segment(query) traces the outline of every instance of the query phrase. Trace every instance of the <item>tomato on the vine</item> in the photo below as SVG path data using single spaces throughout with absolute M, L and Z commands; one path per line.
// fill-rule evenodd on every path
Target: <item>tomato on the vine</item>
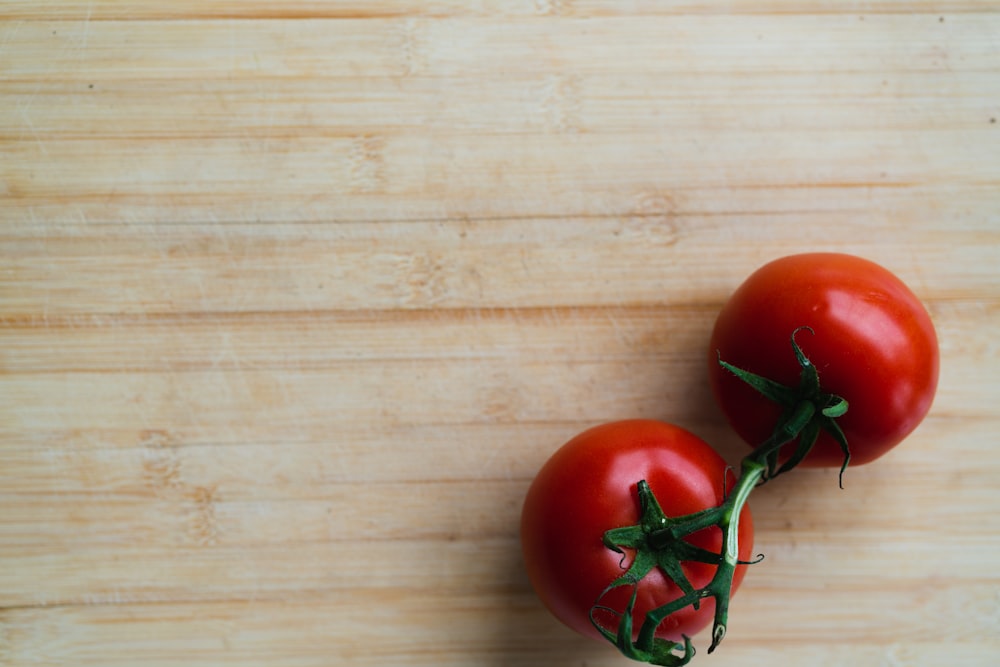
M 627 606 L 633 588 L 629 586 L 616 588 L 601 596 L 610 583 L 623 575 L 635 554 L 626 548 L 621 554 L 607 547 L 602 539 L 607 530 L 635 525 L 640 521 L 636 482 L 645 479 L 667 517 L 678 517 L 718 506 L 724 501 L 724 489 L 735 481 L 724 460 L 704 441 L 680 427 L 654 420 L 627 420 L 600 425 L 581 433 L 557 450 L 539 471 L 526 496 L 521 518 L 521 539 L 526 569 L 533 587 L 548 609 L 566 625 L 584 635 L 601 638 L 589 617 L 596 602 L 619 611 Z M 635 587 L 634 626 L 637 630 L 650 610 L 679 598 L 683 593 L 673 580 L 655 567 Z M 692 636 L 710 623 L 716 606 L 712 599 L 704 599 L 697 610 L 692 605 L 668 616 L 657 628 L 657 637 L 680 642 L 682 635 Z M 685 561 L 680 566 L 694 589 L 706 586 L 718 567 L 712 563 Z M 753 527 L 749 508 L 743 507 L 738 524 L 740 562 L 748 562 L 753 543 Z M 712 525 L 684 538 L 691 544 L 719 554 L 722 542 L 722 530 Z M 595 617 L 603 626 L 615 628 L 619 618 L 605 610 L 598 610 Z M 744 577 L 746 565 L 738 565 L 733 580 L 733 591 Z
M 743 370 L 794 387 L 801 369 L 788 343 L 794 331 L 806 327 L 795 339 L 817 372 L 822 390 L 846 399 L 849 409 L 837 421 L 849 446 L 852 465 L 868 463 L 887 453 L 917 427 L 930 409 L 938 381 L 939 353 L 935 330 L 927 311 L 909 288 L 890 271 L 866 259 L 840 253 L 809 253 L 779 258 L 756 270 L 733 294 L 719 314 L 711 337 L 708 362 L 711 387 L 719 407 L 740 437 L 753 447 L 770 438 L 783 410 L 721 366 L 719 359 Z M 844 458 L 840 445 L 824 430 L 802 465 L 840 466 Z

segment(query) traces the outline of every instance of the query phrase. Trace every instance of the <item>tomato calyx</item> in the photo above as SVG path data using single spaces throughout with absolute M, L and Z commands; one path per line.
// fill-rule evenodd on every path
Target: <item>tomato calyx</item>
M 652 664 L 673 667 L 687 664 L 695 653 L 690 638 L 684 635 L 682 645 L 653 636 L 645 637 L 646 623 L 638 641 L 633 643 L 633 611 L 638 592 L 638 584 L 654 567 L 659 567 L 684 593 L 683 604 L 678 603 L 670 613 L 690 604 L 696 608 L 700 606 L 700 598 L 681 566 L 682 560 L 696 560 L 709 563 L 717 563 L 722 559 L 720 555 L 690 544 L 681 538 L 693 532 L 688 525 L 695 514 L 671 520 L 666 516 L 646 480 L 642 480 L 636 485 L 641 519 L 638 524 L 609 530 L 603 536 L 604 546 L 621 555 L 623 568 L 627 549 L 634 550 L 633 560 L 625 573 L 610 583 L 599 597 L 590 614 L 591 621 L 604 637 L 616 645 L 623 654 L 630 658 Z M 609 591 L 622 586 L 631 586 L 633 590 L 629 603 L 623 613 L 598 603 Z M 596 620 L 595 613 L 599 610 L 621 616 L 616 632 L 607 629 Z
M 836 419 L 848 411 L 848 402 L 841 396 L 821 391 L 818 371 L 796 342 L 796 335 L 803 330 L 815 335 L 812 328 L 803 325 L 791 333 L 791 344 L 801 370 L 798 387 L 791 387 L 732 365 L 719 358 L 720 365 L 766 398 L 780 405 L 783 410 L 776 426 L 770 437 L 758 446 L 752 456 L 764 461 L 767 466 L 762 483 L 792 469 L 804 460 L 816 443 L 821 430 L 829 433 L 841 449 L 844 456 L 839 475 L 839 485 L 843 489 L 843 476 L 849 464 L 851 456 L 847 440 Z M 782 448 L 797 439 L 797 445 L 794 452 L 783 464 L 779 465 L 779 453 Z
M 715 523 L 715 508 L 673 519 L 666 517 L 648 483 L 642 479 L 637 485 L 641 519 L 640 524 L 607 531 L 603 538 L 605 546 L 625 557 L 624 547 L 635 550 L 637 555 L 626 573 L 617 581 L 623 583 L 622 579 L 639 580 L 657 565 L 676 582 L 683 592 L 689 593 L 694 590 L 680 566 L 680 561 L 696 561 L 715 564 L 720 560 L 719 554 L 703 549 L 683 540 L 685 536 Z
M 664 514 L 651 488 L 645 480 L 640 480 L 637 485 L 641 521 L 635 525 L 607 530 L 603 539 L 606 547 L 622 555 L 623 568 L 627 549 L 634 552 L 631 565 L 601 593 L 591 610 L 590 616 L 593 626 L 627 658 L 665 667 L 679 667 L 689 663 L 695 652 L 689 637 L 683 635 L 683 644 L 656 637 L 656 630 L 666 617 L 688 606 L 699 608 L 703 598 L 714 598 L 716 605 L 713 626 L 713 641 L 707 652 L 713 652 L 725 634 L 735 566 L 760 562 L 762 555 L 753 561 L 739 561 L 738 519 L 751 490 L 757 485 L 765 469 L 765 464 L 746 459 L 740 480 L 721 505 L 671 519 Z M 647 613 L 634 641 L 634 609 L 641 580 L 656 566 L 678 586 L 682 593 L 678 598 Z M 702 588 L 694 588 L 681 566 L 682 561 L 695 561 L 716 565 L 716 571 L 710 582 Z M 695 546 L 683 538 L 711 526 L 718 526 L 723 532 L 722 548 L 718 553 Z M 631 586 L 633 590 L 627 607 L 621 612 L 599 603 L 609 591 L 622 586 Z M 619 617 L 617 628 L 613 630 L 603 626 L 595 616 L 599 610 Z

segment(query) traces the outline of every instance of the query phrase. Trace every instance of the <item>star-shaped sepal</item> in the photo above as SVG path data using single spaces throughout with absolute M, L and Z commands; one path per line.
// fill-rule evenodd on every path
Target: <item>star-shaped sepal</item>
M 623 568 L 629 552 L 634 554 L 628 568 L 603 591 L 599 600 L 615 588 L 629 586 L 633 588 L 629 603 L 621 612 L 597 603 L 591 611 L 591 619 L 597 629 L 626 656 L 649 664 L 676 667 L 687 664 L 694 655 L 694 648 L 686 636 L 683 644 L 649 636 L 645 641 L 633 642 L 633 613 L 640 583 L 657 566 L 682 591 L 675 604 L 658 610 L 664 616 L 688 605 L 699 608 L 702 595 L 694 588 L 681 565 L 682 561 L 695 561 L 718 565 L 722 560 L 721 555 L 689 543 L 683 538 L 717 521 L 718 507 L 672 519 L 666 516 L 647 482 L 641 479 L 637 485 L 640 513 L 639 524 L 607 530 L 602 540 L 607 548 L 621 555 Z M 615 633 L 598 623 L 594 613 L 599 610 L 621 616 Z

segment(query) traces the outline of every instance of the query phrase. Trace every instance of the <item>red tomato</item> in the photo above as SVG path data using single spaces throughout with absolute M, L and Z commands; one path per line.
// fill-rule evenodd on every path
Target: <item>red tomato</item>
M 681 516 L 721 504 L 724 480 L 733 477 L 722 458 L 704 441 L 677 426 L 650 420 L 633 420 L 603 424 L 581 433 L 558 450 L 541 469 L 527 493 L 521 520 L 521 539 L 527 573 L 541 600 L 560 621 L 583 635 L 600 638 L 588 615 L 602 591 L 625 571 L 632 560 L 608 549 L 601 540 L 606 530 L 638 524 L 637 482 L 646 479 L 668 518 Z M 634 616 L 637 631 L 648 611 L 680 597 L 683 593 L 656 567 L 639 584 Z M 698 611 L 688 607 L 664 619 L 656 636 L 680 642 L 682 634 L 692 636 L 711 622 L 715 607 L 714 600 L 704 599 Z M 714 564 L 687 561 L 681 566 L 695 589 L 707 585 L 717 568 Z M 748 562 L 753 542 L 752 516 L 745 506 L 739 524 L 739 560 Z M 718 553 L 722 544 L 721 531 L 715 526 L 690 535 L 688 542 Z M 601 602 L 617 610 L 625 610 L 633 588 L 625 586 L 609 592 Z M 597 616 L 604 627 L 616 629 L 618 617 L 610 614 Z M 745 565 L 737 566 L 732 586 L 734 593 L 745 573 Z
M 755 447 L 770 437 L 782 409 L 717 364 L 719 358 L 739 368 L 790 386 L 797 386 L 800 369 L 789 342 L 793 330 L 805 326 L 814 331 L 800 331 L 795 340 L 818 371 L 821 390 L 847 399 L 849 411 L 837 420 L 850 447 L 852 465 L 868 463 L 880 457 L 911 433 L 928 413 L 937 386 L 939 362 L 938 342 L 931 319 L 919 300 L 896 276 L 873 262 L 846 254 L 812 253 L 779 258 L 757 270 L 735 292 L 719 314 L 711 339 L 709 355 L 710 383 L 717 402 L 735 431 L 748 443 Z M 844 459 L 840 448 L 828 433 L 822 432 L 816 445 L 802 465 L 839 467 Z

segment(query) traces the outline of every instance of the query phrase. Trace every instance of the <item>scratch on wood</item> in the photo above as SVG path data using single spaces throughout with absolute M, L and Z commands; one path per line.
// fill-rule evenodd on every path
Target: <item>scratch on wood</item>
M 234 73 L 238 70 L 238 65 L 236 39 L 236 31 L 235 22 L 230 20 L 227 25 L 229 66 L 230 72 Z
M 541 93 L 540 106 L 543 121 L 548 129 L 556 132 L 573 133 L 579 132 L 582 126 L 580 110 L 581 104 L 580 82 L 577 76 L 558 75 L 550 78 L 546 83 Z
M 676 218 L 678 206 L 674 197 L 660 192 L 644 191 L 637 195 L 635 204 L 629 216 L 625 218 L 615 232 L 615 236 L 638 238 L 646 242 L 667 246 L 677 243 L 679 235 Z
M 636 332 L 622 325 L 622 324 L 614 312 L 622 309 L 618 307 L 609 309 L 606 314 L 607 319 L 611 325 L 616 340 L 625 348 L 631 350 L 636 349 Z
M 197 544 L 204 546 L 214 545 L 217 541 L 218 533 L 218 526 L 215 508 L 217 497 L 217 486 L 207 487 L 200 486 L 193 488 L 191 495 L 194 505 L 191 527 L 193 536 Z
M 19 101 L 18 106 L 18 111 L 25 126 L 34 139 L 36 144 L 43 155 L 47 157 L 49 156 L 48 151 L 28 112 L 27 107 Z
M 417 20 L 411 18 L 403 23 L 400 35 L 400 49 L 401 75 L 410 76 L 419 73 L 424 67 L 424 49 L 419 32 L 420 25 Z
M 6 665 L 13 664 L 12 659 L 12 654 L 9 628 L 7 622 L 0 616 L 0 663 Z
M 139 445 L 144 448 L 143 475 L 148 485 L 157 493 L 161 493 L 167 490 L 179 488 L 181 484 L 181 463 L 170 434 L 162 430 L 148 430 L 141 433 Z
M 15 22 L 12 26 L 4 35 L 2 40 L 0 40 L 0 55 L 6 50 L 7 44 L 15 38 L 24 23 L 23 19 Z
M 489 423 L 516 423 L 522 406 L 522 394 L 513 384 L 510 378 L 502 376 L 496 378 L 492 386 L 487 388 L 484 392 L 479 403 L 482 407 L 482 418 Z
M 448 295 L 449 289 L 446 278 L 446 273 L 444 265 L 441 261 L 427 254 L 417 254 L 405 258 L 403 265 L 403 271 L 405 275 L 405 283 L 409 288 L 406 295 L 410 300 L 427 305 L 436 303 Z
M 187 517 L 188 532 L 192 540 L 201 547 L 217 544 L 219 531 L 216 513 L 216 504 L 218 497 L 218 485 L 197 485 L 185 483 L 182 473 L 182 467 L 174 437 L 166 430 L 152 429 L 140 433 L 139 445 L 144 449 L 142 465 L 144 480 L 157 496 L 178 504 L 178 510 Z
M 377 136 L 366 135 L 353 138 L 349 153 L 349 168 L 350 188 L 353 192 L 364 193 L 376 192 L 382 189 L 384 178 L 384 139 Z
M 82 51 L 86 51 L 89 44 L 89 33 L 94 4 L 93 0 L 87 4 L 87 12 L 84 20 L 82 41 L 81 48 Z
M 573 14 L 575 0 L 535 0 L 535 5 L 536 13 L 548 16 L 565 16 Z

